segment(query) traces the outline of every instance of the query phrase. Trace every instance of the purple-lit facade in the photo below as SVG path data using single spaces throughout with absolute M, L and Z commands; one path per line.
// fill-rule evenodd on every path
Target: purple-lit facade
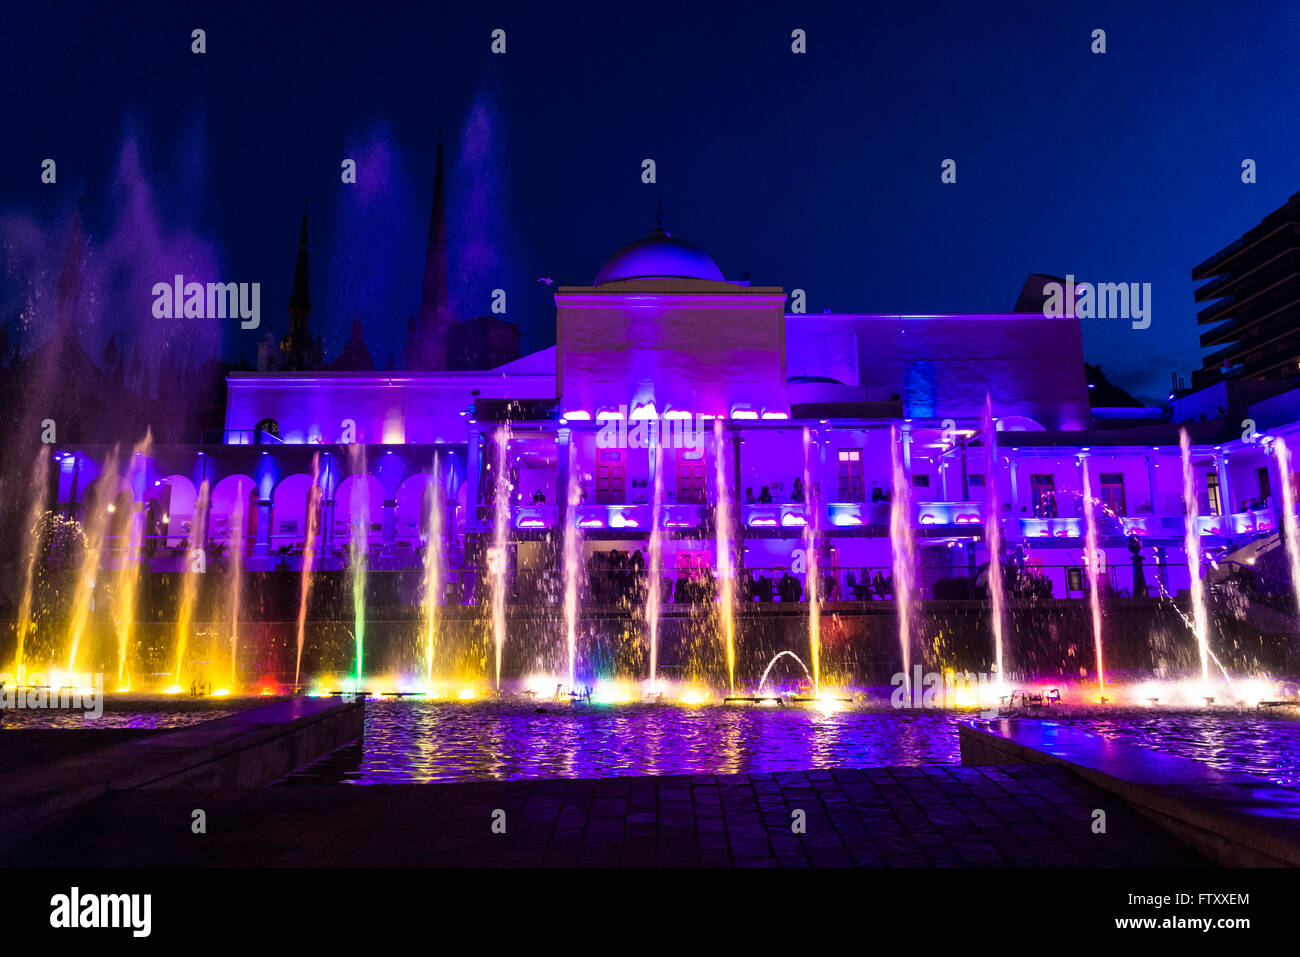
M 999 502 L 1005 548 L 1050 580 L 1055 597 L 1069 597 L 1067 571 L 1084 563 L 1083 468 L 1109 511 L 1101 530 L 1108 572 L 1116 589 L 1132 588 L 1128 535 L 1141 539 L 1152 593 L 1158 564 L 1171 593 L 1187 585 L 1178 422 L 1190 421 L 1199 523 L 1206 549 L 1226 551 L 1279 528 L 1282 481 L 1269 439 L 1300 432 L 1300 391 L 1242 404 L 1227 396 L 1193 394 L 1168 411 L 1090 408 L 1078 318 L 1025 313 L 958 315 L 801 314 L 786 312 L 786 290 L 727 281 L 707 256 L 659 231 L 613 256 L 590 287 L 560 287 L 556 293 L 556 346 L 482 372 L 267 372 L 230 375 L 224 435 L 198 446 L 154 448 L 146 465 L 121 483 L 135 505 L 141 540 L 154 539 L 151 568 L 178 567 L 203 480 L 211 487 L 206 538 L 226 543 L 239 525 L 250 571 L 299 566 L 305 544 L 311 475 L 319 475 L 323 567 L 345 568 L 351 536 L 365 533 L 372 568 L 415 568 L 422 561 L 435 456 L 447 506 L 446 551 L 451 569 L 474 568 L 493 533 L 490 457 L 497 428 L 510 420 L 512 565 L 520 569 L 555 559 L 541 544 L 576 523 L 586 552 L 645 549 L 651 533 L 655 453 L 647 441 L 651 423 L 665 437 L 659 458 L 665 577 L 689 575 L 717 564 L 712 532 L 721 457 L 741 567 L 772 579 L 798 564 L 809 522 L 819 531 L 822 573 L 834 576 L 840 599 L 853 599 L 852 583 L 890 566 L 891 436 L 897 435 L 912 498 L 924 597 L 942 580 L 981 577 L 988 501 Z M 99 449 L 61 451 L 59 503 L 77 513 L 104 457 Z M 1239 407 L 1258 434 L 1212 435 L 1196 402 L 1208 403 L 1210 421 Z M 998 447 L 990 453 L 981 436 L 986 395 L 997 421 Z M 813 508 L 794 489 L 808 449 Z M 565 501 L 571 470 L 577 470 L 578 502 Z M 110 550 L 106 562 L 122 561 L 124 547 Z

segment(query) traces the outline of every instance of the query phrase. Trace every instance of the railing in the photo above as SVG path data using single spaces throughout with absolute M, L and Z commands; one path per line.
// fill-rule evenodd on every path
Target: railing
M 278 436 L 260 429 L 247 429 L 243 430 L 226 430 L 206 431 L 200 432 L 200 445 L 282 445 L 286 443 Z
M 644 607 L 650 582 L 644 554 L 634 552 L 611 557 L 606 553 L 590 557 L 579 572 L 579 596 L 582 604 L 617 606 L 629 611 Z M 1005 598 L 1010 601 L 1087 598 L 1088 569 L 1080 563 L 1049 565 L 1009 560 L 1002 564 Z M 820 570 L 817 587 L 819 602 L 893 602 L 897 599 L 893 566 L 842 566 Z M 743 568 L 734 579 L 733 595 L 739 604 L 807 604 L 810 596 L 807 572 L 794 573 L 789 566 Z M 914 600 L 988 601 L 988 565 L 979 566 L 972 577 L 967 569 L 921 564 L 914 569 Z M 667 611 L 716 603 L 720 584 L 713 569 L 664 569 L 660 581 L 661 606 Z M 509 605 L 563 605 L 565 575 L 562 569 L 511 569 L 502 576 Z M 1163 574 L 1170 594 L 1185 589 L 1189 578 L 1185 564 L 1166 564 L 1162 567 L 1147 558 L 1142 569 L 1146 598 L 1157 599 L 1161 590 L 1155 576 Z M 1130 563 L 1108 563 L 1102 573 L 1102 590 L 1109 597 L 1138 597 L 1142 590 Z M 470 569 L 449 573 L 461 583 L 456 589 L 468 604 L 487 603 L 492 592 L 493 578 L 486 570 Z
M 939 502 L 917 503 L 915 507 L 915 525 L 919 527 L 944 526 L 973 526 L 983 523 L 984 503 L 966 501 L 964 502 Z
M 746 504 L 741 507 L 741 521 L 748 528 L 756 529 L 771 528 L 803 528 L 808 525 L 809 507 L 806 503 L 798 502 L 789 504 L 768 503 Z
M 521 505 L 514 508 L 514 527 L 521 530 L 554 528 L 558 520 L 558 505 L 536 504 L 534 505 Z

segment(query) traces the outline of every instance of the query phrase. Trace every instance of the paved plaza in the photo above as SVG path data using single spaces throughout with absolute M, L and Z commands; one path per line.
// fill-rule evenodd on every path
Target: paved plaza
M 40 830 L 6 855 L 12 865 L 169 866 L 848 867 L 1204 867 L 1208 862 L 1111 796 L 1061 768 L 1027 765 L 979 768 L 947 766 L 815 770 L 769 774 L 692 775 L 381 786 L 322 785 L 301 774 L 264 789 L 139 789 L 111 792 Z M 206 834 L 192 833 L 193 810 L 206 812 Z M 1094 810 L 1105 810 L 1105 833 L 1094 833 Z

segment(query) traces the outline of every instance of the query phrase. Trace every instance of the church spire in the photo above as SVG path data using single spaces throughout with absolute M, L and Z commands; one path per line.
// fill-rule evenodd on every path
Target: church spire
M 82 283 L 84 248 L 82 209 L 79 201 L 77 208 L 58 283 L 57 310 L 56 319 L 63 323 L 71 323 L 76 321 L 82 292 Z
M 433 201 L 426 253 L 426 260 L 421 303 L 419 311 L 419 324 L 427 335 L 432 333 L 440 336 L 449 320 L 447 297 L 447 264 L 443 156 L 443 149 L 440 132 L 436 166 Z
M 304 209 L 292 290 L 288 308 L 290 323 L 289 333 L 282 338 L 280 347 L 284 361 L 284 368 L 296 371 L 306 370 L 317 367 L 313 340 L 307 328 L 311 305 L 308 284 L 308 218 L 307 201 L 304 197 Z
M 308 213 L 307 200 L 305 197 L 297 258 L 289 307 L 292 327 L 294 331 L 305 328 L 307 317 L 311 309 L 308 281 Z

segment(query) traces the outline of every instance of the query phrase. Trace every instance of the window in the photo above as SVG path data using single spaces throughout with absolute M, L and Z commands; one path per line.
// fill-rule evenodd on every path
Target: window
M 1218 516 L 1222 514 L 1220 494 L 1220 490 L 1218 482 L 1218 476 L 1216 472 L 1209 472 L 1206 477 L 1207 493 L 1210 515 L 1214 516 Z
M 678 449 L 676 458 L 677 478 L 677 504 L 705 504 L 705 460 L 703 456 L 693 459 L 687 458 L 684 453 L 688 450 Z
M 916 488 L 930 488 L 930 476 L 927 474 L 913 474 L 913 486 Z
M 840 449 L 838 453 L 838 502 L 865 502 L 865 495 L 861 449 Z
M 679 576 L 684 576 L 693 578 L 698 577 L 705 571 L 712 569 L 713 559 L 713 553 L 706 550 L 691 551 L 686 549 L 677 553 L 677 568 Z
M 1268 467 L 1261 467 L 1257 469 L 1257 476 L 1259 488 L 1260 499 L 1267 500 L 1271 498 L 1271 486 Z
M 1057 510 L 1054 486 L 1054 476 L 1050 474 L 1031 474 L 1030 478 L 1031 496 L 1034 516 L 1040 518 L 1053 518 L 1057 516 Z
M 985 488 L 985 476 L 981 473 L 971 473 L 968 477 L 968 485 L 972 488 Z
M 596 484 L 596 504 L 624 504 L 626 498 L 625 479 L 625 454 L 623 449 L 599 449 L 598 454 Z
M 1103 505 L 1117 516 L 1126 516 L 1126 508 L 1123 478 L 1122 473 L 1101 473 L 1100 478 L 1100 498 Z

